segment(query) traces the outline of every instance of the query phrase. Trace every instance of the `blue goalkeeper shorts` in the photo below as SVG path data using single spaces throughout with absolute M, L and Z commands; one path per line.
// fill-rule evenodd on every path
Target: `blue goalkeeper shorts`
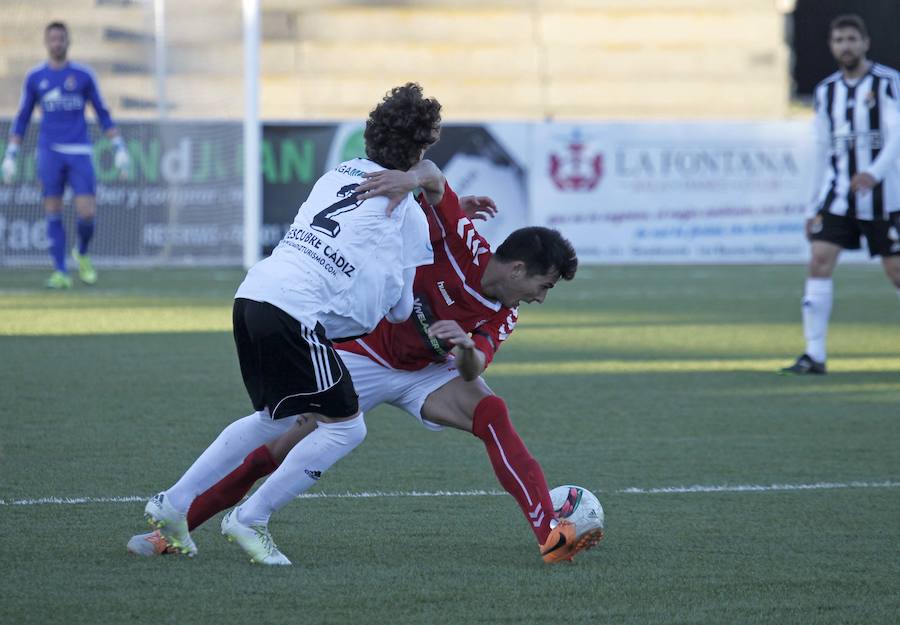
M 38 173 L 42 186 L 42 197 L 62 197 L 67 181 L 75 195 L 95 195 L 96 187 L 95 174 L 90 154 L 65 154 L 46 148 L 38 149 Z

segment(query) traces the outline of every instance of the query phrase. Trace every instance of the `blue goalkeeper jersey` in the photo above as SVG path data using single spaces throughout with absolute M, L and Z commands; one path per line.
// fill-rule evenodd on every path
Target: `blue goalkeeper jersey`
M 23 138 L 35 106 L 39 103 L 42 110 L 38 147 L 68 153 L 90 153 L 90 144 L 84 112 L 87 101 L 91 103 L 100 124 L 104 131 L 114 126 L 109 112 L 101 96 L 93 72 L 87 67 L 70 61 L 62 69 L 52 69 L 47 62 L 30 71 L 25 80 L 20 106 L 11 132 Z

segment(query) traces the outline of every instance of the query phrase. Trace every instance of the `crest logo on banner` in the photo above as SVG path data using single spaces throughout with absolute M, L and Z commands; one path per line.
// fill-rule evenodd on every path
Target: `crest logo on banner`
M 549 173 L 556 187 L 562 191 L 589 191 L 594 189 L 601 180 L 603 172 L 603 155 L 599 153 L 589 153 L 586 145 L 577 128 L 573 133 L 564 154 L 551 153 L 549 157 Z

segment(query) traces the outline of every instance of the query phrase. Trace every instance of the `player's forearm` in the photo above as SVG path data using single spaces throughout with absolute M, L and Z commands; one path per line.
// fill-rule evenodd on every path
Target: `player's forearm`
M 25 134 L 30 123 L 31 115 L 31 109 L 26 110 L 24 109 L 18 113 L 14 119 L 11 131 L 10 140 L 16 138 L 20 143 Z
M 455 365 L 461 376 L 465 381 L 471 381 L 477 378 L 484 371 L 486 359 L 484 354 L 478 349 L 474 347 L 468 348 L 457 346 L 452 349 L 455 359 Z
M 443 174 L 436 164 L 429 160 L 422 160 L 409 170 L 415 177 L 416 186 L 422 189 L 428 202 L 433 205 L 439 203 L 443 197 L 445 185 L 445 178 Z
M 11 135 L 18 137 L 20 141 L 24 137 L 28 126 L 37 100 L 32 92 L 26 84 L 20 106 L 15 118 L 12 126 Z
M 113 121 L 109 110 L 106 106 L 95 85 L 90 91 L 89 96 L 91 103 L 101 127 L 107 134 L 115 129 L 115 125 Z

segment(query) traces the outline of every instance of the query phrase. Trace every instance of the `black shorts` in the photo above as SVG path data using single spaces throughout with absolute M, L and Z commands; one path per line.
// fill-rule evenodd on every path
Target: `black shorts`
M 854 217 L 836 215 L 823 210 L 818 213 L 811 237 L 812 241 L 824 241 L 832 243 L 848 250 L 861 249 L 860 237 L 865 236 L 871 257 L 900 255 L 900 211 L 891 213 L 887 220 L 859 220 Z
M 242 376 L 254 409 L 258 411 L 267 409 L 274 420 L 306 413 L 317 413 L 333 418 L 351 417 L 358 411 L 358 398 L 349 372 L 326 337 L 320 324 L 311 330 L 280 309 L 270 304 L 239 298 L 234 300 L 233 315 L 233 330 Z

